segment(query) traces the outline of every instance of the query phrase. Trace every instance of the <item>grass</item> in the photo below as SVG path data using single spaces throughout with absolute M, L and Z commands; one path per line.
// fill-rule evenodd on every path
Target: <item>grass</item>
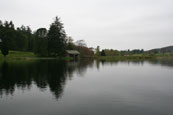
M 72 60 L 72 58 L 68 57 L 63 57 L 59 58 L 53 57 L 40 57 L 36 55 L 32 52 L 28 52 L 16 51 L 9 51 L 9 53 L 5 58 L 2 54 L 0 50 L 0 61 L 25 61 L 38 60 L 42 60 L 40 59 L 44 60 L 45 59 L 46 60 L 51 59 L 55 59 L 68 60 Z
M 155 58 L 155 56 L 151 56 L 137 55 L 130 55 L 128 56 L 101 56 L 95 57 L 95 59 L 108 61 L 112 61 L 123 60 L 140 60 L 151 59 Z
M 135 54 L 131 55 L 119 56 L 98 56 L 94 57 L 95 59 L 108 61 L 112 61 L 125 60 L 140 60 L 155 59 L 173 59 L 173 54 L 172 53 L 168 53 L 166 54 Z
M 34 53 L 30 52 L 26 52 L 16 51 L 9 51 L 9 53 L 5 58 L 2 54 L 0 50 L 0 59 L 3 60 L 27 60 L 35 58 L 37 58 L 37 57 Z

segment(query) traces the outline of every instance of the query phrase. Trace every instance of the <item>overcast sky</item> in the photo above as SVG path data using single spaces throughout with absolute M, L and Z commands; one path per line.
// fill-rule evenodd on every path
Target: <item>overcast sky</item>
M 33 31 L 41 27 L 44 27 L 48 29 L 53 20 L 55 16 L 59 16 L 64 24 L 65 29 L 67 34 L 72 37 L 75 41 L 82 39 L 86 41 L 88 47 L 96 47 L 98 44 L 101 48 L 116 49 L 120 50 L 133 49 L 144 49 L 146 50 L 154 48 L 166 46 L 173 45 L 173 0 L 0 0 L 0 20 L 4 21 L 7 20 L 9 21 L 12 20 L 16 26 L 21 26 L 22 24 L 27 26 L 29 25 Z

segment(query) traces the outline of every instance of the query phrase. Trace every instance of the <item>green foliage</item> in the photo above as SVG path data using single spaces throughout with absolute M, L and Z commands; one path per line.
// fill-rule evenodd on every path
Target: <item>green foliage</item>
M 74 50 L 75 48 L 75 43 L 74 45 L 72 37 L 67 37 L 66 42 L 66 48 L 64 49 L 69 50 Z
M 10 45 L 10 39 L 12 36 L 11 29 L 9 29 L 5 30 L 4 27 L 1 27 L 0 33 L 1 32 L 0 36 L 1 40 L 1 51 L 4 56 L 8 55 L 8 53 Z M 7 25 L 6 24 L 6 26 L 7 26 Z
M 39 28 L 35 34 L 34 45 L 34 53 L 41 56 L 48 56 L 48 52 L 47 48 L 48 44 L 47 36 L 47 32 L 46 28 L 40 28 L 40 30 Z
M 48 34 L 48 55 L 51 56 L 63 56 L 65 53 L 65 39 L 66 35 L 63 25 L 60 20 L 60 18 L 56 17 L 54 22 L 51 24 Z
M 100 56 L 100 46 L 97 46 L 96 50 L 96 54 L 94 55 L 99 56 Z
M 0 23 L 0 37 L 3 42 L 2 41 L 2 45 L 6 43 L 5 42 L 8 38 L 8 44 L 5 45 L 8 45 L 3 47 L 8 47 L 9 50 L 27 51 L 32 51 L 33 48 L 32 47 L 33 43 L 32 42 L 33 40 L 31 30 L 29 27 L 21 26 L 21 28 L 19 28 L 15 29 L 14 26 L 13 22 L 11 20 L 10 22 L 6 21 L 3 23 L 1 20 Z
M 8 55 L 9 50 L 6 44 L 4 42 L 1 47 L 1 51 L 4 56 Z
M 111 50 L 108 49 L 103 50 L 105 51 L 105 55 L 108 56 L 119 56 L 120 54 L 121 53 L 117 50 L 109 49 Z
M 105 51 L 103 49 L 101 52 L 101 56 L 106 56 Z
M 131 55 L 144 54 L 144 50 L 143 49 L 139 50 L 141 49 L 135 49 L 130 51 L 129 49 L 127 50 L 120 51 L 120 55 L 123 56 Z
M 26 26 L 28 27 L 26 27 L 22 25 L 20 28 L 17 28 L 17 38 L 16 39 L 17 43 L 16 43 L 18 47 L 17 46 L 18 49 L 16 50 L 23 51 L 33 51 L 33 35 L 31 30 L 30 27 Z

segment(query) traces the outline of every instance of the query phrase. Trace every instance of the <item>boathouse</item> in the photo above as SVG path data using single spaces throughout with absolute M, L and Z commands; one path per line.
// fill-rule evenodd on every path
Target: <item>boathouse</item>
M 71 57 L 75 59 L 78 59 L 80 54 L 77 50 L 66 50 L 66 55 L 67 57 Z

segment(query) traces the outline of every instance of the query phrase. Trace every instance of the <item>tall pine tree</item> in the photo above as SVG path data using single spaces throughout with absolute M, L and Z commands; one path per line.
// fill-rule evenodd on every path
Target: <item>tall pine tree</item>
M 56 17 L 54 22 L 51 24 L 48 34 L 48 52 L 49 56 L 63 56 L 65 52 L 65 40 L 66 34 L 64 29 L 63 22 L 62 24 L 59 17 Z

